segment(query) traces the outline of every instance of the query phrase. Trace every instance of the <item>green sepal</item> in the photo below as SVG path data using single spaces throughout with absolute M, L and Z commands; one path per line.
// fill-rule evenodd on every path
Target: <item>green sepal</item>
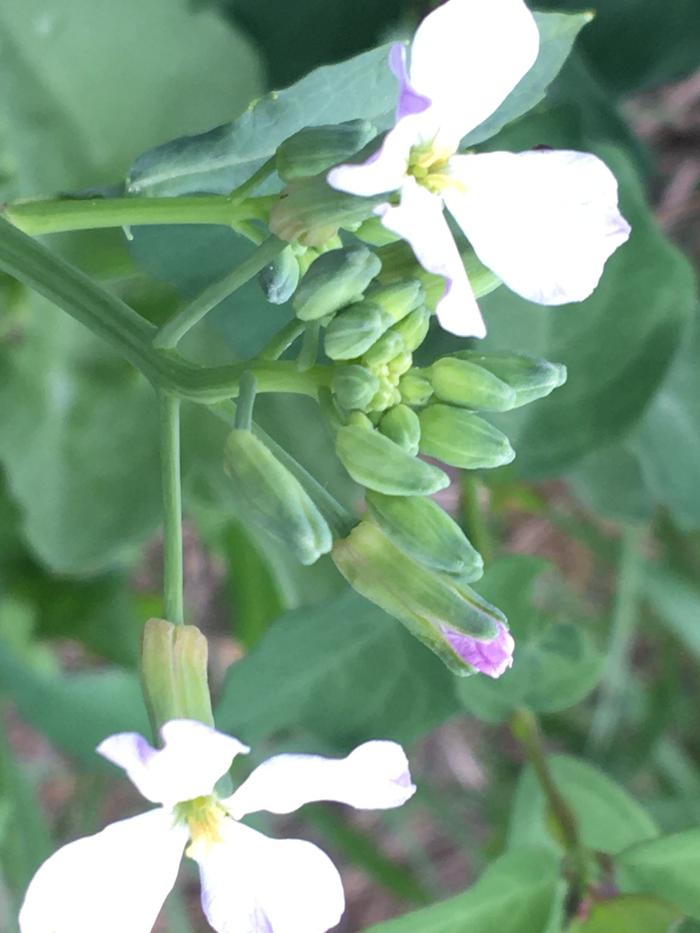
M 429 495 L 447 487 L 451 480 L 442 470 L 419 459 L 413 457 L 392 441 L 375 430 L 370 430 L 354 425 L 350 425 L 339 430 L 336 439 L 336 453 L 351 477 L 366 488 L 392 495 Z
M 553 390 L 563 385 L 567 378 L 567 370 L 564 364 L 554 363 L 524 354 L 492 354 L 469 350 L 457 353 L 456 357 L 486 370 L 494 376 L 511 387 L 515 394 L 515 402 L 512 408 L 517 408 L 549 395 Z
M 383 225 L 381 218 L 374 216 L 363 222 L 355 232 L 355 236 L 364 242 L 376 247 L 383 247 L 400 241 L 401 237 Z
M 343 360 L 356 359 L 372 347 L 390 325 L 386 313 L 373 301 L 366 299 L 350 306 L 337 315 L 328 326 L 325 336 L 324 346 L 326 354 L 333 360 Z
M 339 404 L 344 408 L 351 410 L 357 409 L 364 410 L 369 406 L 379 388 L 379 379 L 375 373 L 360 365 L 347 365 L 337 367 L 332 375 L 331 388 Z
M 366 146 L 376 135 L 376 129 L 369 121 L 358 119 L 334 125 L 307 127 L 294 134 L 279 146 L 276 155 L 276 167 L 279 175 L 285 182 L 297 178 L 317 175 L 348 159 Z
M 367 352 L 363 355 L 363 361 L 367 366 L 374 367 L 378 367 L 387 364 L 397 356 L 405 352 L 406 348 L 402 337 L 392 329 L 383 334 Z
M 453 357 L 445 357 L 435 362 L 426 372 L 433 387 L 436 399 L 455 405 L 477 410 L 503 412 L 516 407 L 517 397 L 514 389 L 487 369 L 465 359 Z
M 420 407 L 427 404 L 433 396 L 433 390 L 431 382 L 425 376 L 420 369 L 416 368 L 410 370 L 402 376 L 399 382 L 399 388 L 402 400 L 406 404 L 411 406 Z
M 313 262 L 297 290 L 293 303 L 296 316 L 303 321 L 317 320 L 332 314 L 361 298 L 368 285 L 380 270 L 381 264 L 377 256 L 363 246 L 356 246 L 345 249 L 332 250 L 323 254 Z
M 368 291 L 366 297 L 372 300 L 388 313 L 392 323 L 398 323 L 410 313 L 424 304 L 425 300 L 425 292 L 421 283 L 415 279 L 397 282 L 390 285 L 381 285 L 375 282 Z
M 260 439 L 247 430 L 234 430 L 227 439 L 225 459 L 226 468 L 236 485 L 237 491 L 244 501 L 251 519 L 269 534 L 290 548 L 302 564 L 310 565 L 332 548 L 332 535 L 329 527 L 319 510 L 298 481 L 276 458 Z
M 431 404 L 420 413 L 421 433 L 420 452 L 450 465 L 467 469 L 494 468 L 511 462 L 515 458 L 515 453 L 507 437 L 483 419 L 465 410 L 442 404 Z
M 427 307 L 419 307 L 410 312 L 407 316 L 393 327 L 392 331 L 400 335 L 407 350 L 412 353 L 420 347 L 424 341 L 428 333 L 430 325 L 431 314 Z
M 453 673 L 464 677 L 474 673 L 474 669 L 459 656 L 446 637 L 445 629 L 462 633 L 487 641 L 497 636 L 499 623 L 505 624 L 506 620 L 502 613 L 483 599 L 465 584 L 448 575 L 432 570 L 415 560 L 395 545 L 375 523 L 362 521 L 346 539 L 337 540 L 331 553 L 335 564 L 355 590 L 404 624 L 411 633 L 439 656 Z
M 292 247 L 288 246 L 267 266 L 259 273 L 259 282 L 267 300 L 273 304 L 284 304 L 292 297 L 298 285 L 300 278 L 300 268 L 299 261 Z
M 481 555 L 471 544 L 458 524 L 431 498 L 387 496 L 374 492 L 367 492 L 366 501 L 371 515 L 397 547 L 421 563 L 435 570 L 458 575 L 466 582 L 477 580 L 483 575 L 483 561 Z
M 414 457 L 418 455 L 420 438 L 420 422 L 417 414 L 410 408 L 402 403 L 392 408 L 384 414 L 378 426 L 381 433 L 387 437 L 409 454 Z

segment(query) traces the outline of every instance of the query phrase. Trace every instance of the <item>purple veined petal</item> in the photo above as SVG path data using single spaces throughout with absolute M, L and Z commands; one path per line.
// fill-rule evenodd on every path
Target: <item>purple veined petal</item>
M 330 759 L 319 756 L 286 754 L 272 757 L 259 766 L 224 804 L 237 820 L 247 814 L 263 810 L 279 814 L 290 813 L 307 803 L 317 801 L 332 801 L 347 804 L 359 809 L 384 809 L 402 806 L 416 791 L 412 783 L 407 759 L 402 747 L 392 741 L 370 741 L 360 746 L 343 759 Z
M 228 771 L 235 756 L 250 751 L 242 743 L 202 723 L 189 720 L 174 720 L 165 724 L 161 730 L 164 747 L 156 750 L 141 736 L 135 733 L 124 733 L 109 737 L 101 743 L 97 750 L 102 756 L 125 770 L 130 779 L 146 799 L 171 806 L 177 803 L 211 794 L 218 780 Z
M 222 832 L 222 841 L 197 852 L 202 889 L 202 908 L 212 928 L 219 933 L 324 933 L 338 924 L 344 911 L 345 902 L 341 879 L 330 858 L 317 846 L 302 840 L 275 840 L 232 820 L 226 820 Z
M 444 627 L 443 633 L 453 648 L 461 658 L 479 672 L 493 678 L 499 678 L 508 669 L 512 666 L 515 643 L 506 626 L 499 622 L 497 635 L 493 640 L 488 642 L 474 638 L 460 631 Z
M 499 152 L 453 157 L 449 168 L 461 183 L 462 192 L 452 187 L 444 193 L 445 202 L 472 245 L 479 258 L 512 290 L 529 300 L 543 305 L 557 305 L 584 300 L 592 293 L 601 278 L 606 261 L 629 237 L 630 228 L 618 209 L 618 182 L 606 165 L 594 155 L 572 151 L 540 150 L 515 154 Z
M 383 225 L 406 240 L 411 246 L 420 265 L 427 271 L 443 277 L 446 281 L 445 290 L 437 306 L 438 320 L 444 329 L 459 336 L 485 337 L 486 331 L 485 325 L 471 287 L 460 255 L 443 213 L 441 200 L 419 184 L 412 178 L 408 178 L 402 188 L 401 201 L 398 206 L 381 206 L 375 210 L 382 218 Z
M 410 82 L 414 92 L 431 100 L 441 119 L 440 141 L 456 149 L 459 140 L 493 113 L 535 63 L 539 50 L 539 32 L 534 18 L 522 0 L 449 0 L 425 18 L 419 27 L 412 44 L 410 71 Z
M 160 808 L 129 819 L 114 823 L 95 835 L 79 839 L 59 849 L 40 867 L 29 885 L 19 916 L 20 933 L 144 933 L 150 933 L 167 895 L 174 885 L 188 834 L 185 826 L 175 824 L 171 812 Z
M 430 99 L 420 94 L 411 86 L 407 66 L 407 49 L 403 43 L 395 43 L 392 47 L 390 54 L 390 66 L 392 71 L 398 79 L 400 84 L 399 101 L 396 116 L 397 122 L 407 116 L 423 113 L 431 107 Z

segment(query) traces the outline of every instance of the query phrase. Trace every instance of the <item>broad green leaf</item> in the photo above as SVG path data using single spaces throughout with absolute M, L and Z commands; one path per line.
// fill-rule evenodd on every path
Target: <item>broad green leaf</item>
M 611 444 L 595 451 L 582 459 L 568 477 L 574 491 L 586 506 L 607 517 L 624 522 L 647 521 L 653 513 L 653 499 L 643 477 L 639 459 L 624 441 Z
M 596 685 L 601 672 L 601 659 L 584 628 L 580 625 L 555 621 L 546 604 L 552 600 L 552 585 L 547 588 L 548 576 L 555 572 L 551 566 L 535 558 L 511 557 L 491 564 L 479 584 L 480 594 L 503 610 L 511 622 L 511 629 L 516 641 L 515 665 L 496 681 L 478 675 L 458 682 L 456 686 L 458 696 L 470 713 L 488 721 L 497 722 L 505 720 L 520 706 L 525 705 L 538 712 L 547 713 L 565 709 L 583 699 Z
M 660 837 L 634 846 L 618 854 L 615 860 L 618 880 L 623 892 L 656 895 L 678 906 L 691 917 L 700 920 L 700 828 Z
M 298 726 L 318 734 L 337 747 L 345 747 L 376 735 L 409 743 L 448 719 L 457 709 L 452 677 L 442 665 L 386 614 L 347 590 L 340 598 L 306 609 L 286 613 L 269 629 L 253 650 L 230 668 L 216 712 L 217 726 L 253 744 L 285 727 Z
M 674 933 L 677 929 L 677 924 L 682 915 L 679 909 L 663 901 L 647 897 L 627 896 L 619 896 L 614 898 L 596 903 L 591 907 L 588 919 L 572 923 L 567 929 L 567 933 Z
M 496 135 L 505 126 L 534 108 L 544 99 L 548 87 L 558 74 L 567 58 L 579 33 L 593 18 L 590 12 L 571 14 L 535 12 L 535 17 L 540 34 L 540 49 L 536 63 L 491 117 L 467 135 L 462 142 L 462 147 L 474 146 Z
M 700 661 L 700 589 L 668 568 L 648 566 L 643 578 L 644 594 L 659 619 L 681 642 Z
M 466 892 L 443 902 L 369 928 L 367 933 L 463 933 L 467 930 L 472 933 L 532 933 L 544 929 L 553 907 L 559 876 L 557 861 L 550 853 L 536 848 L 510 851 L 492 863 L 477 882 Z
M 577 817 L 582 841 L 589 848 L 613 855 L 639 842 L 655 837 L 658 831 L 652 820 L 642 807 L 620 786 L 595 767 L 579 759 L 564 755 L 552 755 L 548 760 L 556 784 Z M 523 773 L 515 794 L 508 836 L 509 846 L 515 848 L 525 845 L 556 845 L 547 827 L 547 811 L 546 802 L 533 771 L 528 767 Z
M 48 4 L 43 0 L 5 0 L 0 11 L 0 122 L 8 124 L 12 155 L 22 170 L 18 194 L 32 194 L 109 181 L 122 174 L 137 153 L 178 133 L 199 132 L 238 113 L 260 88 L 261 78 L 256 56 L 249 44 L 212 11 L 193 12 L 187 0 L 119 0 L 64 0 L 59 4 Z

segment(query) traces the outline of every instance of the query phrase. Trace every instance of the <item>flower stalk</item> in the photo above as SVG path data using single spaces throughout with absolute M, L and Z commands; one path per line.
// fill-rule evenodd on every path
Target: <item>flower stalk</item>
M 164 528 L 164 541 L 163 596 L 165 617 L 175 625 L 184 625 L 184 579 L 183 556 L 181 475 L 180 428 L 180 398 L 161 391 L 159 398 L 161 471 L 162 485 Z

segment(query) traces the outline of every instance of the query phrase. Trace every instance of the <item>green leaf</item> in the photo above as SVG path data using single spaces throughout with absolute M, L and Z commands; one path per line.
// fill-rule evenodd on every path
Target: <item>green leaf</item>
M 286 90 L 271 93 L 254 102 L 240 118 L 200 136 L 180 138 L 145 153 L 133 164 L 128 177 L 128 187 L 131 192 L 153 195 L 175 195 L 191 192 L 227 193 L 249 177 L 266 160 L 273 155 L 280 143 L 306 126 L 345 122 L 354 119 L 364 119 L 382 124 L 395 107 L 398 93 L 396 80 L 388 66 L 389 46 L 383 46 L 355 57 L 343 63 L 317 69 Z
M 478 675 L 458 682 L 456 686 L 458 696 L 469 712 L 485 721 L 498 722 L 506 720 L 520 706 L 525 705 L 537 712 L 549 713 L 565 709 L 579 702 L 596 686 L 601 670 L 601 659 L 584 628 L 579 625 L 558 622 L 551 618 L 551 610 L 541 608 L 548 601 L 546 584 L 549 583 L 549 602 L 553 592 L 545 573 L 550 576 L 555 569 L 539 559 L 515 556 L 492 563 L 479 584 L 480 591 L 485 598 L 500 607 L 511 621 L 516 647 L 514 666 L 496 681 Z
M 557 861 L 548 852 L 535 848 L 525 848 L 507 853 L 492 863 L 478 881 L 466 892 L 443 902 L 369 928 L 367 933 L 461 933 L 467 930 L 472 933 L 531 933 L 544 929 L 553 907 L 559 876 Z
M 285 727 L 294 726 L 310 730 L 337 747 L 347 747 L 374 735 L 406 742 L 421 736 L 449 718 L 457 710 L 452 677 L 439 661 L 402 630 L 398 623 L 353 593 L 346 591 L 340 598 L 311 608 L 286 613 L 272 626 L 249 654 L 230 668 L 216 712 L 217 726 L 254 743 Z
M 631 896 L 621 896 L 593 904 L 588 919 L 581 921 L 576 921 L 567 928 L 567 933 L 643 933 L 673 933 L 677 928 L 676 924 L 681 917 L 680 910 L 662 901 L 651 898 Z
M 540 35 L 540 49 L 536 63 L 491 117 L 467 135 L 462 142 L 462 148 L 474 146 L 496 135 L 505 126 L 531 110 L 544 99 L 548 87 L 558 74 L 569 55 L 579 33 L 594 17 L 588 12 L 572 14 L 534 12 Z
M 693 918 L 700 919 L 700 828 L 664 836 L 636 845 L 618 854 L 615 860 L 618 881 L 622 890 L 631 893 L 657 895 L 676 905 Z
M 653 498 L 643 476 L 639 459 L 625 441 L 611 444 L 595 451 L 582 459 L 568 477 L 574 491 L 586 506 L 607 517 L 624 522 L 647 521 L 653 513 Z
M 589 848 L 614 855 L 636 843 L 656 836 L 658 831 L 653 821 L 641 806 L 620 786 L 595 767 L 579 759 L 564 755 L 553 755 L 548 759 L 555 783 L 573 810 L 578 820 L 582 841 Z M 533 771 L 528 767 L 523 773 L 516 791 L 508 835 L 509 846 L 516 848 L 525 845 L 556 845 L 547 828 L 547 809 L 545 799 Z
M 643 578 L 644 595 L 662 623 L 667 627 L 696 658 L 700 661 L 700 629 L 696 621 L 700 618 L 700 589 L 668 568 L 648 566 Z

